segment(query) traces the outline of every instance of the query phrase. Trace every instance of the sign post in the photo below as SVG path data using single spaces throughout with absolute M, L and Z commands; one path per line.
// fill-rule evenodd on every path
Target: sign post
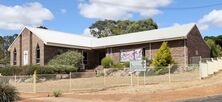
M 132 73 L 135 72 L 144 72 L 144 79 L 143 77 L 144 81 L 144 86 L 145 84 L 145 77 L 146 65 L 146 61 L 144 60 L 137 60 L 135 61 L 130 61 L 130 65 L 131 79 L 131 86 L 132 84 L 132 79 L 133 81 L 132 77 Z M 139 86 L 139 75 L 137 75 L 137 83 Z

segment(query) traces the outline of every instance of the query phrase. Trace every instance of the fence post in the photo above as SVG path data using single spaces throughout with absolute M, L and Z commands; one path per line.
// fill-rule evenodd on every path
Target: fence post
M 201 59 L 199 62 L 199 79 L 202 80 L 202 70 L 201 63 Z
M 105 86 L 106 81 L 106 79 L 105 76 L 106 78 L 105 68 L 103 68 L 103 84 L 105 88 L 106 84 Z
M 169 83 L 171 83 L 171 72 L 170 68 L 171 70 L 171 65 L 169 63 L 168 67 L 169 71 L 169 76 L 168 74 L 169 78 Z
M 71 90 L 72 86 L 71 88 L 72 84 L 71 79 L 71 73 L 70 71 L 69 77 L 70 81 L 69 79 L 69 90 L 71 93 L 72 88 Z
M 144 71 L 144 72 L 144 85 L 147 83 L 145 83 L 146 71 Z
M 136 73 L 137 75 L 137 85 L 139 85 L 139 74 L 141 73 Z
M 134 73 L 130 72 L 130 85 L 133 86 L 133 74 Z
M 16 75 L 14 76 L 15 86 L 17 85 L 17 76 Z
M 33 92 L 36 93 L 36 76 L 37 78 L 36 74 L 37 74 L 35 69 L 33 76 Z

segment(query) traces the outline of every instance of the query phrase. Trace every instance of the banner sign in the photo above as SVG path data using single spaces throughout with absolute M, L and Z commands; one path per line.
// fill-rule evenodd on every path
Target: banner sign
M 141 48 L 139 49 L 132 49 L 128 50 L 130 49 L 124 50 L 119 51 L 121 52 L 120 55 L 120 61 L 123 62 L 137 60 L 142 60 L 142 49 Z
M 137 60 L 135 61 L 130 61 L 130 72 L 137 72 L 146 71 L 146 61 L 144 60 Z

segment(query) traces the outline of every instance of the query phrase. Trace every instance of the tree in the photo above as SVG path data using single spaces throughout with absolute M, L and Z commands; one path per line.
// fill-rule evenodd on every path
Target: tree
M 165 67 L 169 65 L 170 64 L 174 63 L 173 59 L 171 55 L 170 48 L 168 46 L 167 42 L 163 42 L 160 48 L 156 53 L 153 61 L 152 64 L 154 67 Z
M 208 40 L 206 42 L 211 50 L 211 57 L 217 57 L 221 56 L 221 49 L 220 45 L 217 45 L 214 40 L 210 39 L 206 39 Z
M 47 29 L 49 29 L 47 27 L 43 26 L 39 26 L 36 28 Z
M 9 54 L 7 50 L 8 48 L 12 43 L 18 35 L 19 34 L 15 34 L 11 36 L 0 36 L 0 63 L 6 64 L 9 63 Z
M 157 29 L 158 27 L 156 23 L 151 19 L 146 19 L 142 20 L 135 21 L 125 20 L 120 20 L 116 21 L 112 20 L 97 21 L 89 27 L 90 29 L 91 34 L 95 37 L 99 38 L 104 37 L 116 35 L 120 35 L 123 34 L 136 32 L 140 31 L 144 31 L 148 30 Z
M 222 35 L 218 35 L 220 36 L 205 36 L 204 39 L 206 41 L 209 39 L 213 39 L 211 40 L 215 41 L 216 46 L 217 45 L 220 45 L 222 48 Z

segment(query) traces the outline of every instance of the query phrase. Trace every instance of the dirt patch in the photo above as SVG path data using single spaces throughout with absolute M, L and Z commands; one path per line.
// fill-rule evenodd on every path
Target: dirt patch
M 68 99 L 67 102 L 74 102 L 70 100 L 77 100 L 81 102 L 93 101 L 98 102 L 151 102 L 180 100 L 197 97 L 204 96 L 221 94 L 222 92 L 222 73 L 219 73 L 215 76 L 211 76 L 213 77 L 203 80 L 199 80 L 179 81 L 174 81 L 170 83 L 168 82 L 161 82 L 149 83 L 145 85 L 125 86 L 108 88 L 100 91 L 79 93 L 74 92 L 71 94 L 64 94 L 61 98 L 61 100 L 66 99 Z M 46 100 L 50 102 L 49 100 L 53 100 L 55 98 L 49 98 L 43 99 L 47 97 L 48 93 L 28 94 L 24 94 L 24 93 L 20 95 L 27 98 L 31 96 L 32 96 L 36 99 L 33 100 L 39 100 L 40 102 Z M 35 98 L 37 97 L 38 99 Z M 24 101 L 27 102 L 29 101 Z
M 141 92 L 128 94 L 126 93 L 118 94 L 97 94 L 91 95 L 93 94 L 87 95 L 66 95 L 63 97 L 78 99 L 88 100 L 92 100 L 97 101 L 95 100 L 106 102 L 144 102 L 169 101 L 185 99 L 197 97 L 204 96 L 221 94 L 222 92 L 222 88 L 221 84 L 217 85 L 205 87 L 191 88 L 184 89 L 182 90 L 172 91 L 166 91 L 151 93 L 139 93 Z

